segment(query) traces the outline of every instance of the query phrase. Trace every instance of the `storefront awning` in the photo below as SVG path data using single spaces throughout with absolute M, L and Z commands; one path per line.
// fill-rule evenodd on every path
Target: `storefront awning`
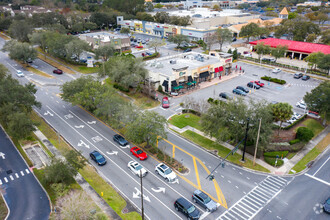
M 223 66 L 219 67 L 219 70 L 220 72 L 223 71 Z
M 177 87 L 178 85 L 176 81 L 177 80 L 173 80 L 172 82 L 171 80 L 171 87 Z
M 193 81 L 192 76 L 188 76 L 188 82 L 192 82 Z
M 219 72 L 219 68 L 218 67 L 214 69 L 214 71 L 215 73 Z
M 188 86 L 190 86 L 194 83 L 191 82 L 186 83 Z
M 168 81 L 166 80 L 164 80 L 162 84 L 162 86 L 167 87 L 168 87 Z
M 205 78 L 209 76 L 209 72 L 208 71 L 200 73 L 199 78 Z

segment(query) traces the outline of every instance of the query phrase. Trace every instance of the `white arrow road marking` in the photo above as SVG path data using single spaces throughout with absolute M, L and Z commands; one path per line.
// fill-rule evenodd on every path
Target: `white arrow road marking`
M 78 125 L 80 126 L 75 126 L 75 128 L 84 128 L 84 125 Z
M 96 124 L 96 121 L 90 121 L 92 122 L 87 121 L 88 124 Z
M 88 144 L 87 146 L 86 142 L 85 144 L 83 140 L 79 140 L 81 141 L 76 145 L 80 147 L 84 145 L 85 147 L 89 149 L 90 148 Z
M 135 186 L 135 190 L 138 192 L 134 193 L 133 191 L 133 198 L 141 198 L 141 193 Z M 148 196 L 144 195 L 143 194 L 143 199 L 149 202 L 150 202 L 150 198 Z
M 119 145 L 121 148 L 125 149 L 126 148 L 130 148 L 130 145 L 123 146 Z
M 94 136 L 96 137 L 92 137 L 92 139 L 94 142 L 95 143 L 99 142 L 103 140 L 100 136 Z
M 165 193 L 165 188 L 163 187 L 158 187 L 158 189 L 150 188 L 155 192 L 161 192 Z
M 1 152 L 0 153 L 0 157 L 2 157 L 2 159 L 5 159 L 5 154 Z
M 179 181 L 177 177 L 175 180 L 176 181 L 170 182 L 168 182 L 173 184 L 175 183 L 178 183 L 179 185 Z
M 118 153 L 118 151 L 113 151 L 111 152 L 107 152 L 107 154 L 111 155 L 115 155 L 113 154 L 117 155 Z
M 73 115 L 72 114 L 68 114 L 63 116 L 65 117 L 63 118 L 68 119 L 73 118 Z M 63 107 L 65 107 L 64 105 Z
M 45 115 L 55 116 L 52 114 L 52 113 L 47 110 L 44 114 Z

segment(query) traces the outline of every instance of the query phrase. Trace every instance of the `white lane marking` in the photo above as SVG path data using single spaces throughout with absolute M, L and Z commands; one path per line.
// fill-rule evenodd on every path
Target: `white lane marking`
M 232 168 L 233 170 L 237 170 L 233 167 Z
M 13 176 L 11 175 L 10 174 L 10 179 L 13 180 L 14 180 Z
M 277 216 L 278 219 L 281 219 L 281 217 Z
M 246 192 L 243 191 L 243 192 L 246 196 Z
M 62 106 L 63 108 L 67 108 L 63 105 Z
M 234 186 L 238 189 L 239 187 L 238 186 Z
M 315 176 L 319 171 L 327 162 L 330 158 L 329 156 L 328 158 L 319 168 L 312 176 Z
M 29 174 L 30 173 L 28 169 L 25 169 L 26 173 Z
M 5 176 L 4 178 L 4 179 L 7 184 L 8 180 Z
M 22 171 L 20 171 L 21 175 L 24 176 L 24 172 Z
M 230 179 L 229 181 L 228 179 L 228 183 L 231 183 Z
M 243 175 L 241 174 L 243 173 L 239 172 L 240 175 Z
M 251 179 L 249 177 L 245 177 L 249 180 Z
M 223 177 L 225 176 L 221 175 L 222 178 L 225 178 Z
M 316 180 L 329 186 L 330 186 L 330 183 L 323 180 L 319 178 L 313 176 L 306 173 L 303 175 L 305 175 Z
M 15 174 L 16 178 L 19 178 L 19 176 L 16 172 Z
M 267 209 L 271 214 L 272 211 L 268 209 Z
M 59 105 L 59 101 L 56 100 L 56 101 Z

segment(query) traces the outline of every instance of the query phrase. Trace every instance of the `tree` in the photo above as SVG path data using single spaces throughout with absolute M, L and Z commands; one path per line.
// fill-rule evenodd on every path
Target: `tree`
M 66 54 L 66 58 L 69 59 L 80 59 L 80 54 L 85 51 L 89 50 L 90 48 L 89 44 L 85 41 L 78 39 L 80 38 L 76 38 L 69 42 L 70 43 L 65 44 Z
M 278 13 L 277 13 L 273 11 L 268 11 L 264 14 L 267 16 L 272 17 L 278 17 Z
M 251 37 L 255 37 L 259 35 L 258 34 L 259 26 L 255 23 L 250 23 L 246 25 L 242 27 L 242 28 L 239 34 L 240 37 L 246 37 L 248 42 Z
M 74 177 L 78 172 L 77 170 L 68 164 L 68 163 L 58 159 L 53 158 L 50 165 L 47 165 L 44 170 L 44 175 L 46 184 L 61 183 L 66 184 L 64 185 L 69 185 L 75 182 Z
M 131 33 L 130 32 L 130 29 L 125 27 L 122 27 L 120 31 L 120 33 L 127 34 Z
M 258 32 L 259 39 L 261 39 L 261 37 L 266 36 L 268 36 L 270 32 L 271 31 L 267 28 L 259 27 Z
M 327 21 L 329 20 L 328 14 L 324 13 L 320 13 L 316 16 L 316 20 L 318 20 L 319 24 L 323 24 L 322 25 Z
M 223 44 L 227 42 L 231 42 L 232 38 L 232 33 L 229 29 L 225 28 L 219 28 L 221 29 L 217 29 L 217 31 L 215 33 L 215 39 L 218 44 L 219 42 L 220 48 L 220 52 L 222 49 Z
M 320 52 L 314 52 L 316 53 L 312 53 L 308 55 L 305 59 L 308 63 L 308 66 L 312 67 L 311 68 L 312 71 L 315 67 L 316 68 L 317 65 L 319 60 L 324 56 L 324 54 Z
M 235 50 L 233 52 L 233 60 L 237 60 L 238 56 L 237 48 L 235 48 Z
M 274 120 L 275 122 L 280 121 L 279 129 L 278 130 L 278 136 L 280 131 L 280 130 L 282 126 L 282 123 L 288 120 L 292 117 L 293 111 L 292 112 L 292 107 L 290 104 L 286 103 L 277 103 L 273 105 L 272 104 L 272 109 Z
M 326 54 L 326 55 L 320 57 L 320 58 L 317 62 L 317 67 L 320 69 L 325 70 L 328 75 L 329 75 L 330 67 L 330 54 Z
M 30 44 L 23 42 L 25 43 L 18 42 L 14 40 L 12 40 L 6 42 L 3 48 L 3 51 L 9 51 L 9 56 L 11 59 L 18 60 L 25 63 L 28 60 L 33 60 L 37 58 L 37 52 Z
M 68 163 L 78 171 L 81 169 L 86 165 L 87 161 L 87 160 L 76 151 L 72 150 L 68 150 L 70 151 L 66 152 L 65 157 Z
M 173 42 L 173 43 L 177 44 L 177 48 L 179 48 L 181 44 L 181 43 L 186 42 L 190 41 L 189 40 L 189 38 L 187 36 L 179 34 L 171 36 L 168 39 L 169 42 Z
M 10 36 L 18 40 L 19 41 L 24 42 L 28 42 L 29 40 L 28 35 L 32 33 L 32 28 L 30 24 L 26 21 L 22 20 L 14 20 L 10 26 L 9 29 Z
M 98 47 L 99 48 L 95 49 L 95 58 L 98 59 L 101 57 L 102 58 L 104 62 L 108 60 L 109 58 L 109 57 L 113 56 L 116 50 L 115 50 L 114 46 L 110 44 L 106 44 L 106 45 Z
M 150 2 L 146 2 L 145 7 L 146 5 L 146 9 L 148 12 L 152 12 L 154 9 L 154 7 L 152 3 Z
M 271 52 L 270 50 L 272 56 L 275 58 L 275 62 L 276 62 L 278 58 L 284 57 L 287 50 L 288 50 L 288 46 L 284 45 L 285 46 L 279 45 L 275 48 L 271 48 Z
M 312 33 L 313 34 L 309 34 L 306 39 L 306 42 L 314 42 L 316 40 L 317 36 L 316 34 Z
M 114 13 L 96 12 L 91 13 L 90 22 L 97 24 L 98 28 L 109 28 L 109 25 L 114 25 L 116 22 L 116 14 Z
M 136 19 L 143 21 L 148 21 L 152 22 L 154 21 L 154 17 L 148 13 L 144 12 L 138 12 L 136 16 Z M 149 3 L 151 2 L 146 2 Z
M 322 44 L 325 44 L 330 45 L 330 29 L 328 29 L 324 31 L 321 33 L 321 38 L 320 40 Z
M 292 19 L 296 18 L 298 14 L 295 12 L 289 12 L 288 19 Z
M 330 83 L 329 81 L 325 81 L 321 83 L 315 88 L 309 92 L 307 92 L 303 98 L 307 106 L 310 110 L 318 112 L 323 116 L 324 120 L 329 117 L 330 113 Z
M 127 129 L 126 136 L 134 142 L 139 143 L 141 143 L 146 142 L 148 147 L 149 146 L 155 144 L 157 140 L 158 136 L 160 136 L 164 138 L 167 138 L 165 127 L 167 123 L 166 118 L 153 111 L 142 111 L 144 112 L 140 112 L 136 120 L 129 124 L 126 129 Z
M 85 29 L 84 28 L 83 22 L 79 22 L 74 24 L 73 24 L 71 28 L 72 31 L 77 32 L 81 32 Z
M 97 28 L 97 24 L 96 24 L 92 22 L 87 22 L 82 25 L 84 25 L 84 29 L 87 30 L 96 30 Z
M 269 45 L 265 45 L 264 42 L 260 42 L 262 43 L 258 43 L 254 48 L 256 52 L 258 55 L 258 59 L 261 59 L 261 56 L 265 54 L 269 54 L 271 50 L 270 46 Z
M 154 48 L 155 52 L 156 54 L 157 52 L 157 48 L 161 46 L 162 46 L 163 43 L 161 39 L 157 38 L 154 38 L 148 42 L 150 43 L 148 44 L 150 48 Z
M 309 34 L 313 34 L 313 33 L 317 35 L 320 33 L 320 29 L 318 25 L 313 23 L 314 22 L 306 21 L 303 18 L 298 16 L 297 18 L 289 20 L 282 20 L 281 25 L 277 26 L 275 32 L 275 36 L 278 38 L 284 35 L 285 34 L 287 34 L 287 39 L 292 40 L 292 39 L 296 41 L 305 41 L 305 40 Z
M 169 13 L 165 12 L 157 12 L 154 16 L 154 20 L 159 23 L 168 23 L 170 22 L 170 18 Z
M 213 6 L 213 10 L 218 11 L 222 11 L 221 7 L 220 6 L 216 4 L 216 5 Z
M 137 12 L 144 11 L 144 0 L 133 0 L 135 1 L 127 0 L 104 0 L 103 3 L 103 5 L 116 10 L 130 14 L 136 14 Z

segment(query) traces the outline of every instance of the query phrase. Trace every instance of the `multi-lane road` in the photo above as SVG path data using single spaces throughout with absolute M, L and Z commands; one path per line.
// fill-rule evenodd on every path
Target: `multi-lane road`
M 159 162 L 154 158 L 150 157 L 141 163 L 149 172 L 147 176 L 143 178 L 144 203 L 146 216 L 150 219 L 185 219 L 183 215 L 175 211 L 173 204 L 177 198 L 184 197 L 192 202 L 191 195 L 195 189 L 201 189 L 218 203 L 218 210 L 210 214 L 197 205 L 204 219 L 265 219 L 264 215 L 269 219 L 290 219 L 301 210 L 311 218 L 317 218 L 326 214 L 322 213 L 317 214 L 309 204 L 300 202 L 310 187 L 314 188 L 315 200 L 308 197 L 309 203 L 314 201 L 323 202 L 330 192 L 329 185 L 329 180 L 322 175 L 327 175 L 326 170 L 330 168 L 330 161 L 325 159 L 330 155 L 324 155 L 325 164 L 314 164 L 321 169 L 316 173 L 309 173 L 318 179 L 305 175 L 293 177 L 282 177 L 250 171 L 229 163 L 223 168 L 218 168 L 215 173 L 215 179 L 211 182 L 205 178 L 218 164 L 220 159 L 182 138 L 173 132 L 169 131 L 167 140 L 160 141 L 159 146 L 169 154 L 173 155 L 189 169 L 189 174 L 180 175 L 177 181 L 170 183 L 166 182 L 163 178 L 155 174 L 154 169 Z M 120 146 L 112 140 L 115 131 L 82 109 L 65 102 L 59 96 L 60 91 L 57 85 L 70 80 L 78 76 L 64 74 L 50 78 L 46 78 L 25 72 L 26 77 L 19 79 L 21 83 L 34 82 L 38 89 L 36 97 L 42 104 L 42 108 L 35 110 L 64 138 L 88 159 L 90 151 L 97 150 L 107 158 L 108 162 L 105 166 L 99 167 L 93 161 L 89 162 L 94 165 L 102 175 L 109 182 L 139 210 L 141 197 L 139 179 L 128 170 L 127 163 L 132 160 L 137 160 L 129 153 L 129 148 Z M 233 86 L 256 78 L 256 74 L 260 75 L 269 74 L 269 70 L 239 63 L 248 73 L 231 80 L 196 92 L 195 97 L 206 99 L 222 91 L 231 91 Z M 271 101 L 279 101 L 286 100 L 292 104 L 301 99 L 306 91 L 310 91 L 313 87 L 303 86 L 298 90 L 294 90 L 293 84 L 289 87 L 272 85 L 266 91 L 256 91 L 248 96 L 256 100 L 262 100 L 260 93 L 264 93 Z M 4 65 L 8 67 L 14 76 L 14 69 L 20 68 L 4 54 L 0 52 L 0 57 Z M 167 117 L 176 112 L 174 106 L 167 111 L 160 108 L 154 109 Z M 40 69 L 47 72 L 52 68 L 38 59 L 37 64 Z M 283 208 L 275 201 L 287 199 L 287 208 Z M 290 74 L 282 73 L 281 77 L 291 82 L 292 78 Z M 316 86 L 319 82 L 311 80 L 308 85 Z M 180 103 L 180 99 L 172 100 L 172 103 Z M 317 181 L 318 187 L 313 187 L 313 181 Z M 298 199 L 297 204 L 290 200 Z M 284 98 L 282 92 L 289 94 Z

